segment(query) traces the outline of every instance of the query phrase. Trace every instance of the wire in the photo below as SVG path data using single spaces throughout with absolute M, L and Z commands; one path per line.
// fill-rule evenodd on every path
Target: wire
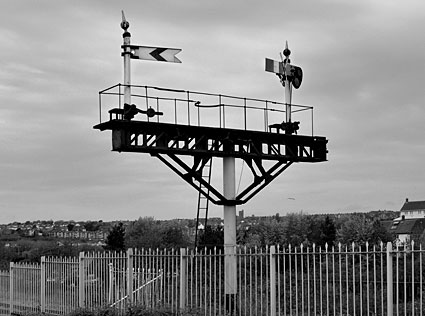
M 241 170 L 238 184 L 237 193 L 238 194 L 239 192 L 241 181 L 244 167 L 245 163 L 245 162 L 244 160 L 242 166 Z

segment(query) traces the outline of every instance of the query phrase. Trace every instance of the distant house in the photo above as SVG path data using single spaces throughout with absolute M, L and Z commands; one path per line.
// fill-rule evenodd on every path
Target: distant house
M 400 246 L 407 244 L 410 244 L 412 240 L 419 238 L 425 230 L 425 218 L 417 219 L 407 219 L 401 218 L 403 219 L 398 219 L 394 220 L 392 225 L 390 231 L 397 236 L 397 245 Z
M 383 223 L 386 228 L 393 234 L 397 237 L 396 241 L 398 246 L 408 245 L 413 240 L 417 239 L 424 233 L 425 229 L 425 201 L 409 201 L 407 198 L 405 202 L 400 210 L 400 216 L 392 221 L 387 221 L 387 223 Z
M 406 218 L 404 219 L 408 219 L 425 218 L 425 201 L 409 201 L 406 197 L 406 200 L 400 211 L 400 216 Z

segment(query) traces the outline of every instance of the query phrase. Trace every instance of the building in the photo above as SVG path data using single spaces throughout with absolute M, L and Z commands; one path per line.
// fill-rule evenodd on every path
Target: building
M 406 200 L 400 211 L 400 216 L 405 218 L 406 219 L 410 219 L 425 218 L 425 201 L 409 201 L 406 197 Z
M 410 244 L 414 239 L 418 240 L 424 232 L 425 228 L 425 218 L 421 218 L 419 219 L 405 219 L 397 220 L 399 219 L 394 220 L 392 225 L 390 231 L 396 235 L 397 237 L 396 241 L 398 246 L 402 246 L 406 244 Z
M 425 201 L 410 201 L 406 198 L 405 202 L 400 210 L 400 216 L 393 220 L 388 222 L 386 226 L 385 223 L 383 223 L 391 233 L 395 235 L 397 239 L 396 240 L 397 246 L 403 246 L 409 244 L 414 240 L 418 240 L 425 231 Z

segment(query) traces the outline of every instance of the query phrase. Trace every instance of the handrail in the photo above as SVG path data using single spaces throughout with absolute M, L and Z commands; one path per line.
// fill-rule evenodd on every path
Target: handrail
M 274 101 L 264 99 L 250 98 L 235 96 L 219 94 L 193 91 L 167 88 L 162 88 L 154 86 L 140 85 L 130 85 L 130 87 L 139 88 L 145 88 L 158 90 L 163 91 L 175 92 L 182 93 L 188 93 L 209 96 L 220 96 L 226 98 L 230 98 L 240 100 L 244 100 L 258 102 L 267 102 L 271 104 L 284 105 L 288 104 L 284 102 Z M 123 92 L 106 93 L 106 91 L 110 90 L 119 86 L 126 86 L 123 84 L 119 83 L 103 90 L 99 91 L 99 94 L 114 95 L 124 95 Z M 313 109 L 313 106 L 309 105 L 304 105 L 291 103 L 292 106 L 298 107 L 306 109 Z M 133 94 L 131 96 L 141 97 L 145 97 L 145 95 Z M 187 99 L 177 99 L 180 101 L 187 101 Z M 302 110 L 295 110 L 292 112 L 298 112 Z M 174 98 L 170 98 L 170 100 L 174 100 Z M 191 100 L 193 103 L 197 101 Z M 167 99 L 166 97 L 162 99 Z
M 251 98 L 211 93 L 168 88 L 145 85 L 130 85 L 131 89 L 131 97 L 136 100 L 142 98 L 147 101 L 142 104 L 135 104 L 139 107 L 147 108 L 151 107 L 156 108 L 156 112 L 164 112 L 165 115 L 157 118 L 158 122 L 165 123 L 182 124 L 191 125 L 196 124 L 201 127 L 201 120 L 208 122 L 208 126 L 223 128 L 228 128 L 234 125 L 238 125 L 237 129 L 252 130 L 270 131 L 269 122 L 274 123 L 281 123 L 285 116 L 278 114 L 286 112 L 286 103 L 256 98 Z M 123 89 L 121 87 L 126 85 L 119 83 L 99 91 L 99 120 L 102 124 L 102 103 L 104 98 L 112 98 L 117 97 L 114 102 L 117 108 L 123 108 Z M 310 118 L 304 121 L 313 136 L 313 125 L 312 121 L 313 113 L 313 107 L 309 105 L 292 104 L 290 112 L 294 114 L 307 111 L 311 112 Z M 296 116 L 293 121 L 299 120 Z M 215 119 L 212 115 L 218 115 Z M 197 115 L 193 113 L 197 110 Z M 212 111 L 216 108 L 217 112 Z M 210 123 L 213 121 L 217 123 Z

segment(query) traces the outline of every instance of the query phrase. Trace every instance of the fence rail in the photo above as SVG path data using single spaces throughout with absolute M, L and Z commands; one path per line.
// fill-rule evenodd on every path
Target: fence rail
M 423 258 L 425 251 L 413 244 L 394 249 L 390 243 L 385 246 L 356 245 L 331 247 L 289 247 L 272 246 L 264 249 L 236 247 L 237 275 L 237 294 L 230 303 L 225 293 L 224 266 L 224 254 L 220 249 L 140 250 L 130 249 L 126 252 L 82 253 L 76 258 L 42 257 L 40 264 L 10 263 L 10 271 L 0 271 L 0 314 L 4 315 L 40 312 L 55 315 L 64 315 L 78 308 L 94 309 L 109 306 L 121 311 L 134 304 L 139 304 L 152 308 L 165 307 L 176 313 L 184 309 L 194 310 L 204 315 L 304 315 L 424 315 L 424 273 Z

